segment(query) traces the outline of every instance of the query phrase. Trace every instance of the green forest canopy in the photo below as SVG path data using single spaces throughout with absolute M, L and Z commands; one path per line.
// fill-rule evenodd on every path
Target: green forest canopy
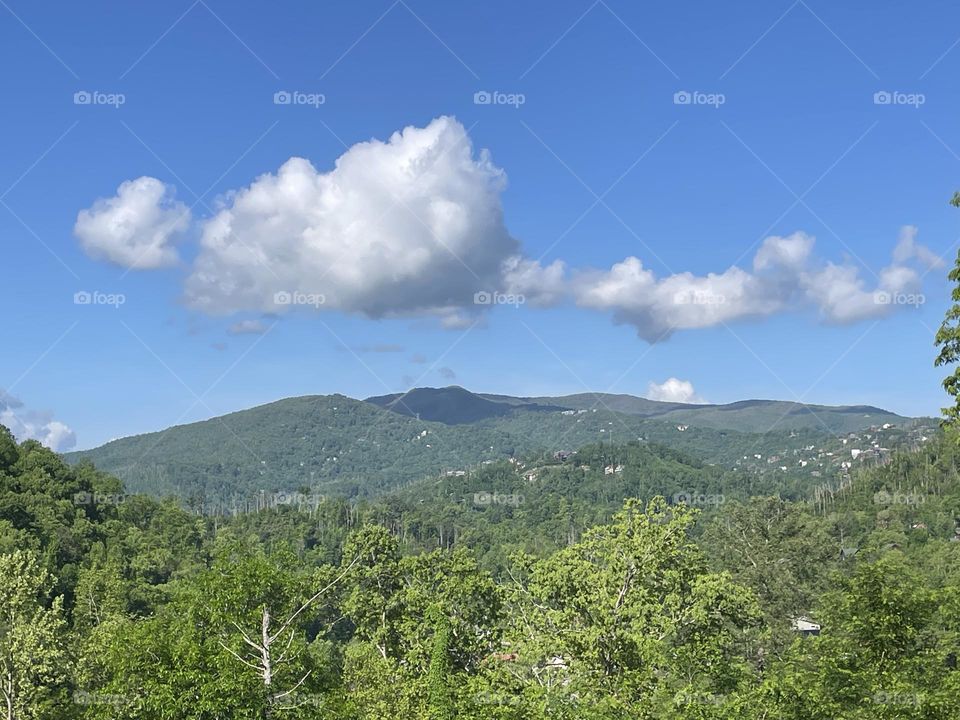
M 739 486 L 745 478 L 651 444 L 595 444 L 537 468 L 497 462 L 468 475 L 444 477 L 368 501 L 327 498 L 314 503 L 282 505 L 226 518 L 195 515 L 175 502 L 123 494 L 119 482 L 87 465 L 72 467 L 32 440 L 18 446 L 6 430 L 0 433 L 1 586 L 7 625 L 0 636 L 6 699 L 15 718 L 377 718 L 400 713 L 409 718 L 956 718 L 958 693 L 957 654 L 960 649 L 960 494 L 956 441 L 948 434 L 918 452 L 903 452 L 886 465 L 859 470 L 843 486 L 821 487 L 808 499 L 784 500 L 765 487 Z M 822 626 L 817 637 L 795 630 L 799 618 Z

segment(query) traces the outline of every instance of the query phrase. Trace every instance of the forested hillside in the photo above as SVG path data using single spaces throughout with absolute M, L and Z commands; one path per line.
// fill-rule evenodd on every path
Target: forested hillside
M 858 468 L 841 484 L 826 483 L 791 501 L 733 471 L 706 465 L 650 443 L 594 444 L 535 465 L 503 462 L 409 486 L 380 500 L 304 499 L 227 518 L 198 516 L 173 503 L 122 493 L 117 482 L 87 466 L 71 467 L 33 441 L 18 445 L 0 430 L 1 601 L 12 624 L 0 636 L 6 696 L 18 718 L 384 718 L 555 718 L 790 719 L 957 718 L 960 640 L 960 485 L 957 442 L 951 435 L 879 466 Z M 798 621 L 818 625 L 819 636 L 797 630 Z
M 874 406 L 829 406 L 770 400 L 747 400 L 726 404 L 698 404 L 660 401 L 626 394 L 584 393 L 564 396 L 522 397 L 492 394 L 475 394 L 457 385 L 443 388 L 414 388 L 406 392 L 367 398 L 366 402 L 390 409 L 397 413 L 448 424 L 458 424 L 507 415 L 517 409 L 532 411 L 582 410 L 587 411 L 603 410 L 654 419 L 667 423 L 687 423 L 695 426 L 730 431 L 762 433 L 775 428 L 789 430 L 812 429 L 834 433 L 852 432 L 869 426 L 887 423 L 903 424 L 911 420 Z
M 213 511 L 245 507 L 253 498 L 283 491 L 371 498 L 431 475 L 472 468 L 482 463 L 567 451 L 594 442 L 654 442 L 681 450 L 703 462 L 758 475 L 768 473 L 768 459 L 791 456 L 787 468 L 777 482 L 786 487 L 818 483 L 817 475 L 834 474 L 831 462 L 798 466 L 792 456 L 803 450 L 808 461 L 821 452 L 846 452 L 839 432 L 829 432 L 806 410 L 803 426 L 792 429 L 791 415 L 800 412 L 792 404 L 764 404 L 753 409 L 754 422 L 765 421 L 764 432 L 743 432 L 711 426 L 669 422 L 598 407 L 566 410 L 541 402 L 517 406 L 483 399 L 459 388 L 452 393 L 412 392 L 410 409 L 395 410 L 409 401 L 391 396 L 372 402 L 361 402 L 339 395 L 292 398 L 193 424 L 118 440 L 93 450 L 67 455 L 71 463 L 87 460 L 122 479 L 128 490 L 161 496 L 173 495 Z M 887 450 L 918 445 L 923 437 L 934 434 L 935 422 L 928 420 L 911 421 L 884 413 L 867 416 L 832 407 L 834 417 L 855 417 L 857 428 L 874 428 Z M 418 419 L 414 408 L 448 420 L 456 414 L 457 423 Z M 707 406 L 703 411 L 721 415 L 723 406 Z M 745 410 L 733 409 L 730 415 L 740 417 Z
M 573 409 L 605 408 L 612 411 L 675 423 L 685 423 L 700 427 L 745 432 L 763 433 L 771 429 L 792 430 L 812 429 L 832 433 L 852 432 L 869 426 L 887 423 L 901 424 L 911 420 L 874 406 L 826 406 L 774 400 L 747 400 L 720 405 L 712 404 L 694 404 L 656 401 L 630 395 L 601 393 L 582 393 L 560 397 L 522 398 L 525 402 L 550 404 Z M 500 396 L 483 396 L 509 401 L 519 399 Z

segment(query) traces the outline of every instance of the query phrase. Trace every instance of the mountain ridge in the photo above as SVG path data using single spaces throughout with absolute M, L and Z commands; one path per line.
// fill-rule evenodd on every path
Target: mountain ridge
M 363 400 L 392 411 L 446 424 L 460 424 L 464 415 L 472 418 L 469 422 L 488 417 L 502 416 L 517 410 L 540 411 L 604 409 L 624 414 L 722 429 L 752 432 L 761 432 L 773 423 L 781 424 L 785 418 L 808 414 L 815 419 L 811 422 L 829 430 L 866 427 L 882 423 L 900 424 L 914 419 L 871 405 L 832 406 L 781 400 L 750 399 L 724 404 L 705 403 L 701 404 L 660 401 L 631 395 L 588 392 L 561 396 L 516 396 L 488 393 L 474 393 L 459 386 L 449 386 L 442 388 L 415 388 L 405 393 L 370 397 Z M 834 428 L 822 416 L 847 416 L 862 415 L 867 422 L 852 422 L 841 428 Z M 453 395 L 469 409 L 462 406 L 451 409 L 448 403 Z M 731 415 L 737 415 L 735 428 L 727 426 Z M 789 428 L 796 429 L 797 423 L 788 423 Z M 725 415 L 723 420 L 717 417 L 717 413 Z
M 358 497 L 379 495 L 423 478 L 499 460 L 567 452 L 592 442 L 640 442 L 660 444 L 730 469 L 746 461 L 767 467 L 767 458 L 795 452 L 807 445 L 840 450 L 840 438 L 861 428 L 889 425 L 904 436 L 928 421 L 911 419 L 868 406 L 823 407 L 776 401 L 747 401 L 726 405 L 693 405 L 665 403 L 623 395 L 585 394 L 555 398 L 483 395 L 456 386 L 445 388 L 418 388 L 408 393 L 357 400 L 341 394 L 301 396 L 279 400 L 205 420 L 114 440 L 98 447 L 65 455 L 71 464 L 87 460 L 123 479 L 128 491 L 222 501 L 244 495 L 293 489 Z

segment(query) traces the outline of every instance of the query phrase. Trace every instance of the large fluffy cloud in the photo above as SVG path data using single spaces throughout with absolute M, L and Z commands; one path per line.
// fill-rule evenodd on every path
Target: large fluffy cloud
M 18 441 L 29 439 L 37 440 L 54 451 L 62 452 L 72 449 L 76 443 L 76 436 L 71 428 L 53 418 L 51 413 L 27 409 L 19 399 L 0 389 L 0 424 L 9 428 Z
M 457 316 L 456 309 L 472 306 L 475 293 L 499 289 L 503 264 L 519 250 L 504 224 L 500 198 L 506 179 L 484 150 L 475 156 L 465 128 L 452 118 L 440 117 L 424 128 L 408 127 L 385 142 L 374 140 L 354 145 L 338 159 L 333 170 L 321 173 L 305 158 L 291 158 L 274 174 L 262 175 L 249 186 L 230 195 L 225 206 L 202 226 L 200 253 L 185 287 L 189 305 L 209 313 L 229 313 L 240 310 L 284 311 L 297 304 L 360 313 L 373 317 L 422 313 Z
M 651 342 L 664 339 L 676 330 L 708 327 L 744 318 L 761 316 L 812 305 L 826 322 L 841 324 L 885 316 L 901 305 L 908 305 L 919 296 L 921 276 L 914 265 L 930 265 L 938 260 L 933 253 L 916 242 L 916 228 L 905 226 L 902 231 L 890 265 L 882 269 L 870 288 L 857 266 L 820 261 L 813 257 L 814 238 L 801 232 L 786 237 L 772 236 L 764 241 L 754 257 L 751 272 L 734 266 L 722 272 L 698 276 L 685 272 L 659 278 L 636 257 L 629 257 L 606 271 L 584 271 L 574 278 L 574 295 L 581 306 L 613 312 L 616 321 L 633 325 L 641 337 Z
M 179 257 L 174 243 L 178 235 L 185 231 L 190 223 L 190 211 L 184 204 L 173 199 L 174 190 L 155 178 L 145 176 L 121 183 L 114 197 L 98 199 L 91 208 L 80 211 L 73 230 L 85 251 L 93 257 L 132 269 L 154 269 L 175 265 Z

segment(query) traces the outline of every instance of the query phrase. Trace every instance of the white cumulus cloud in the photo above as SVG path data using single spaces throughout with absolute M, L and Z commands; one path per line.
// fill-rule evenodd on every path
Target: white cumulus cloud
M 76 444 L 76 436 L 73 430 L 65 424 L 54 419 L 51 413 L 27 409 L 19 399 L 0 389 L 0 424 L 9 428 L 19 442 L 29 439 L 37 440 L 54 451 L 63 452 L 72 449 Z
M 581 307 L 609 313 L 617 323 L 631 324 L 642 339 L 657 343 L 678 330 L 705 328 L 807 308 L 824 322 L 842 324 L 883 317 L 906 305 L 920 293 L 924 271 L 943 265 L 942 260 L 917 241 L 917 228 L 903 226 L 889 265 L 874 275 L 849 262 L 836 263 L 814 256 L 815 238 L 803 232 L 765 238 L 750 263 L 700 275 L 685 271 L 658 277 L 639 257 L 629 256 L 605 269 L 570 268 L 560 259 L 546 265 L 525 255 L 506 227 L 501 200 L 507 178 L 485 150 L 475 152 L 465 128 L 452 117 L 438 117 L 424 127 L 406 127 L 385 141 L 374 139 L 351 146 L 325 171 L 296 156 L 242 188 L 225 193 L 213 215 L 198 221 L 199 248 L 185 280 L 184 295 L 189 307 L 210 315 L 336 311 L 372 317 L 430 316 L 448 328 L 468 328 L 482 322 L 493 305 L 506 304 L 536 308 L 571 300 Z M 75 231 L 87 253 L 133 269 L 164 267 L 178 262 L 174 241 L 190 224 L 189 210 L 173 199 L 173 190 L 154 178 L 144 177 L 121 184 L 116 194 L 79 213 Z M 231 334 L 262 332 L 261 321 L 241 320 L 230 327 Z
M 682 403 L 704 403 L 703 399 L 698 396 L 691 382 L 671 377 L 662 383 L 650 382 L 647 390 L 646 397 L 651 400 Z
M 200 251 L 185 287 L 189 305 L 213 314 L 249 310 L 281 312 L 303 305 L 310 309 L 333 309 L 375 317 L 430 313 L 458 323 L 461 309 L 472 307 L 475 292 L 500 288 L 503 263 L 518 253 L 518 244 L 505 228 L 500 200 L 507 179 L 484 150 L 475 155 L 467 131 L 454 118 L 440 117 L 423 128 L 407 127 L 384 142 L 377 140 L 355 144 L 340 157 L 331 171 L 321 173 L 307 159 L 292 157 L 274 173 L 262 175 L 247 187 L 230 194 L 223 209 L 202 224 Z
M 819 307 L 821 316 L 828 322 L 842 324 L 884 317 L 899 307 L 915 305 L 922 296 L 922 270 L 932 270 L 943 265 L 942 259 L 930 250 L 916 241 L 917 227 L 907 225 L 901 228 L 898 242 L 892 253 L 892 262 L 878 272 L 871 289 L 855 266 L 826 263 L 823 267 L 801 273 L 798 281 L 807 298 Z
M 190 210 L 182 203 L 175 200 L 173 189 L 155 178 L 145 176 L 122 183 L 113 197 L 98 199 L 91 208 L 79 212 L 73 231 L 84 250 L 91 256 L 131 269 L 154 269 L 176 265 L 178 257 L 175 241 L 190 225 Z
M 904 304 L 906 294 L 919 294 L 922 278 L 915 265 L 929 265 L 936 256 L 915 241 L 916 229 L 907 226 L 902 231 L 890 265 L 882 269 L 872 285 L 855 265 L 821 261 L 813 256 L 814 238 L 799 231 L 787 237 L 772 236 L 766 239 L 753 257 L 752 272 L 733 266 L 722 272 L 698 276 L 686 271 L 659 278 L 636 257 L 629 257 L 605 271 L 582 271 L 573 278 L 573 292 L 579 306 L 612 311 L 615 321 L 633 325 L 641 338 L 653 343 L 665 339 L 676 330 L 704 328 L 745 318 L 765 316 L 802 307 L 814 307 L 825 322 L 841 324 L 886 316 Z

